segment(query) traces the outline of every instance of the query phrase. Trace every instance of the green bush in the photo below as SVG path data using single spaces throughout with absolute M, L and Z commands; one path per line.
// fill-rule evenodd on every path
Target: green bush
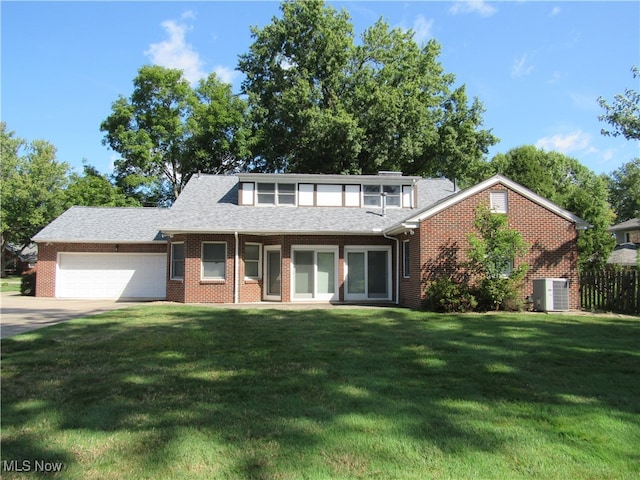
M 519 311 L 523 309 L 523 299 L 520 298 L 519 282 L 511 278 L 500 278 L 494 279 L 484 278 L 472 291 L 477 300 L 478 305 L 478 310 L 485 311 L 501 310 L 508 311 Z
M 449 278 L 442 277 L 436 280 L 429 285 L 425 293 L 424 308 L 431 311 L 446 313 L 475 311 L 477 304 L 476 299 L 466 284 L 456 282 Z
M 35 296 L 36 280 L 36 270 L 30 270 L 22 274 L 21 283 L 21 287 L 20 291 L 22 296 Z

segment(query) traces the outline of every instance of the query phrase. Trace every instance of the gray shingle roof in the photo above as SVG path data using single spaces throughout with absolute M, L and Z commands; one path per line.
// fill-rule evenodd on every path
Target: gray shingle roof
M 633 230 L 640 229 L 640 218 L 634 218 L 618 224 L 613 226 L 608 229 L 608 231 L 612 232 L 628 230 Z
M 32 240 L 39 242 L 72 242 L 133 243 L 165 241 L 161 233 L 196 232 L 288 233 L 380 234 L 384 229 L 396 224 L 421 209 L 453 194 L 453 183 L 443 179 L 423 179 L 417 181 L 418 199 L 417 209 L 397 208 L 388 208 L 385 217 L 381 216 L 381 208 L 333 207 L 255 207 L 238 205 L 239 176 L 201 175 L 192 178 L 171 209 L 134 208 L 72 207 L 37 234 Z
M 92 207 L 73 206 L 33 237 L 35 242 L 75 242 L 110 243 L 114 242 L 127 243 L 137 243 L 160 242 L 167 241 L 160 235 L 160 227 L 168 216 L 169 210 L 156 208 Z
M 366 234 L 377 233 L 409 216 L 414 211 L 404 208 L 387 208 L 386 217 L 382 217 L 380 208 L 335 207 L 265 207 L 238 206 L 238 178 L 234 176 L 201 175 L 192 179 L 172 207 L 168 221 L 162 226 L 162 231 L 167 233 L 188 232 L 219 232 L 288 233 L 313 233 Z M 453 194 L 453 186 L 450 181 L 438 179 L 423 179 L 418 182 L 419 207 Z

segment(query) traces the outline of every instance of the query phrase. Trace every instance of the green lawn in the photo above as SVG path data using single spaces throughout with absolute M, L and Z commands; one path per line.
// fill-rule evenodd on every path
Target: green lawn
M 11 276 L 9 277 L 0 279 L 0 292 L 19 292 L 21 284 L 21 276 Z
M 640 477 L 640 319 L 542 314 L 439 315 L 398 309 L 343 309 L 303 311 L 243 310 L 161 306 L 125 309 L 40 330 L 2 341 L 2 478 L 126 479 L 377 479 L 627 479 Z M 36 460 L 66 464 L 61 474 L 6 471 L 27 460 L 32 470 Z

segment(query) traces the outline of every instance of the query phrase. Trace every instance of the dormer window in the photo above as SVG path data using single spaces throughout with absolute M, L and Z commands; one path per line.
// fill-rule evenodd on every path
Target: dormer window
M 386 193 L 386 205 L 388 206 L 401 207 L 401 187 L 398 185 L 363 185 L 363 202 L 365 206 L 374 206 L 381 207 L 382 205 L 381 196 L 382 192 Z
M 260 205 L 286 205 L 295 206 L 296 184 L 274 183 L 257 183 L 257 203 Z

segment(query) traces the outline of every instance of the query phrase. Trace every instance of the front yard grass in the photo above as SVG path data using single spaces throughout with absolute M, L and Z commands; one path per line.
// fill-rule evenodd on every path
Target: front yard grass
M 441 315 L 397 309 L 343 309 L 298 311 L 221 309 L 175 306 L 145 306 L 110 312 L 2 340 L 2 478 L 129 479 L 371 479 L 627 479 L 640 477 L 640 318 L 630 318 L 536 314 Z M 34 472 L 35 461 L 65 464 L 62 473 Z M 30 471 L 17 471 L 27 460 Z

